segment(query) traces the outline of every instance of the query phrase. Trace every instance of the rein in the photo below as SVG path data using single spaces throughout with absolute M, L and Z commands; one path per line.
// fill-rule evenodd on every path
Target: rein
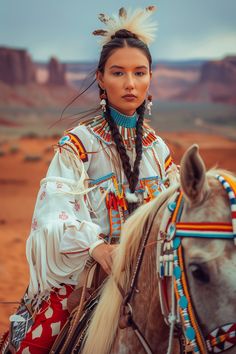
M 126 293 L 121 285 L 117 282 L 117 286 L 123 298 L 124 298 L 121 306 L 119 323 L 119 327 L 122 329 L 129 327 L 133 329 L 135 334 L 139 340 L 147 354 L 153 354 L 152 350 L 148 342 L 136 323 L 133 318 L 133 310 L 130 301 L 134 293 L 134 292 L 138 292 L 136 285 L 138 277 L 141 267 L 145 250 L 147 246 L 150 246 L 147 242 L 154 223 L 154 221 L 159 210 L 163 204 L 158 208 L 151 221 L 149 225 L 150 226 L 146 226 L 146 231 L 140 245 L 137 259 L 132 276 L 131 280 L 130 287 L 127 293 Z M 150 243 L 151 245 L 155 243 Z
M 216 178 L 222 185 L 228 194 L 231 210 L 232 224 L 220 223 L 180 223 L 184 202 L 182 192 L 177 192 L 165 211 L 160 229 L 160 234 L 162 237 L 159 261 L 159 275 L 160 279 L 159 286 L 159 290 L 162 307 L 162 312 L 166 322 L 171 326 L 169 342 L 168 354 L 172 353 L 173 328 L 178 326 L 182 328 L 185 339 L 185 350 L 187 346 L 195 354 L 220 353 L 236 345 L 236 323 L 232 323 L 220 326 L 213 331 L 205 338 L 204 338 L 197 320 L 189 291 L 185 269 L 182 242 L 182 237 L 191 237 L 219 239 L 233 239 L 236 245 L 236 198 L 235 193 L 230 183 L 224 177 L 217 175 Z M 171 311 L 169 308 L 167 293 L 167 281 L 168 277 L 172 282 L 172 287 L 174 296 L 172 296 Z M 177 312 L 174 304 L 177 303 Z

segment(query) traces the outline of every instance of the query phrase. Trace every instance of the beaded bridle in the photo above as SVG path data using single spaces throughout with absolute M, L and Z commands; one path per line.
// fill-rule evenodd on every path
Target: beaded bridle
M 158 268 L 159 276 L 160 280 L 159 285 L 160 296 L 162 307 L 162 312 L 166 321 L 171 327 L 170 333 L 173 334 L 173 330 L 178 324 L 181 325 L 185 339 L 185 343 L 190 350 L 195 354 L 216 353 L 220 353 L 236 345 L 236 322 L 223 325 L 213 331 L 204 338 L 197 320 L 188 287 L 186 274 L 184 266 L 184 260 L 182 243 L 182 239 L 185 237 L 220 239 L 233 239 L 236 245 L 236 196 L 229 179 L 217 174 L 216 178 L 222 185 L 228 194 L 231 210 L 232 223 L 184 223 L 180 222 L 184 203 L 183 193 L 179 191 L 173 196 L 166 209 L 160 229 L 161 244 Z M 171 310 L 169 306 L 167 294 L 167 284 L 168 279 L 172 280 L 171 285 L 172 289 L 171 304 Z M 171 353 L 173 335 L 170 335 L 168 353 Z

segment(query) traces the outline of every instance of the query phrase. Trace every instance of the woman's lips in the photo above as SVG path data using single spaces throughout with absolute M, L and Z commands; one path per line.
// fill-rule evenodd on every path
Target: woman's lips
M 136 99 L 138 97 L 134 95 L 126 95 L 122 96 L 123 100 L 124 98 L 125 100 L 130 102 Z

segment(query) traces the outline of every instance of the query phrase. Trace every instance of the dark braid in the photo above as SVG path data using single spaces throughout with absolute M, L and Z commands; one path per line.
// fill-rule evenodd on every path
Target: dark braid
M 137 112 L 139 116 L 138 121 L 136 127 L 136 138 L 135 142 L 136 158 L 134 164 L 133 171 L 133 175 L 130 182 L 130 189 L 132 193 L 134 192 L 138 182 L 139 178 L 139 168 L 142 157 L 143 143 L 142 145 L 143 127 L 144 115 L 145 109 L 145 105 L 146 101 L 144 101 L 142 105 L 138 107 Z
M 139 170 L 140 164 L 142 157 L 142 150 L 143 146 L 142 144 L 143 126 L 145 106 L 145 101 L 137 108 L 137 112 L 139 116 L 136 127 L 136 135 L 135 144 L 136 156 L 133 169 L 131 168 L 129 156 L 127 154 L 123 139 L 116 124 L 112 118 L 110 112 L 108 101 L 107 102 L 107 110 L 105 113 L 105 117 L 110 127 L 111 133 L 121 160 L 124 172 L 128 181 L 131 193 L 134 193 L 139 179 Z M 109 58 L 117 49 L 127 47 L 136 48 L 143 52 L 147 59 L 148 59 L 150 72 L 151 70 L 152 62 L 152 58 L 149 49 L 146 44 L 142 41 L 133 33 L 125 29 L 118 30 L 112 37 L 110 41 L 103 46 L 101 53 L 100 58 L 97 69 L 97 72 L 104 74 L 105 67 L 106 63 Z M 138 203 L 129 203 L 129 211 L 131 212 L 137 208 Z M 100 88 L 100 95 L 105 91 Z
M 116 145 L 117 150 L 121 159 L 122 165 L 127 179 L 129 184 L 130 193 L 134 193 L 139 180 L 139 168 L 142 157 L 142 144 L 143 126 L 145 107 L 145 100 L 139 108 L 138 106 L 137 112 L 139 116 L 136 127 L 136 135 L 135 144 L 136 156 L 134 164 L 133 171 L 132 170 L 129 157 L 127 154 L 123 139 L 115 122 L 112 118 L 110 112 L 109 105 L 108 105 L 105 113 L 105 117 L 109 125 L 113 139 Z M 128 203 L 130 213 L 138 207 L 138 203 Z

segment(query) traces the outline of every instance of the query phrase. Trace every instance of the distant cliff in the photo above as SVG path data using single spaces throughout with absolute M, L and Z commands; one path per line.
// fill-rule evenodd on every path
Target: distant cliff
M 236 104 L 236 56 L 231 56 L 217 61 L 210 61 L 203 64 L 200 73 L 199 80 L 190 87 L 174 97 L 173 98 L 178 100 L 201 101 L 205 101 L 220 102 L 230 104 Z
M 38 82 L 37 68 L 37 64 L 34 63 L 28 53 L 25 49 L 16 49 L 12 48 L 0 47 L 0 81 L 8 85 L 25 85 Z M 49 62 L 46 69 L 47 73 L 47 80 L 43 83 L 51 85 L 63 86 L 67 85 L 66 76 L 66 68 L 65 64 L 60 63 L 55 57 L 52 57 Z
M 63 64 L 57 58 L 52 57 L 48 63 L 34 63 L 26 50 L 10 48 L 0 47 L 0 103 L 5 104 L 35 106 L 58 105 L 61 101 L 61 97 L 80 92 L 82 85 L 90 84 L 91 73 L 96 67 L 96 63 L 71 63 Z M 183 63 L 181 65 L 157 64 L 153 69 L 152 84 L 151 88 L 153 99 L 173 101 L 171 100 L 195 101 L 204 102 L 202 101 L 220 102 L 232 104 L 236 104 L 236 56 L 229 56 L 221 60 L 202 62 L 197 65 L 187 65 Z M 86 94 L 81 102 L 87 102 L 94 101 L 94 97 L 98 98 L 97 86 L 95 85 Z
M 31 83 L 36 81 L 36 67 L 32 61 L 30 56 L 26 50 L 22 49 L 15 49 L 0 47 L 0 80 L 7 84 L 11 85 L 20 84 L 26 84 Z
M 44 81 L 39 81 L 40 71 L 37 63 L 34 63 L 27 51 L 23 49 L 19 49 L 0 47 L 0 105 L 3 107 L 17 107 L 38 108 L 42 107 L 48 109 L 45 107 L 55 108 L 64 106 L 77 95 L 76 89 L 67 84 L 66 77 L 66 69 L 65 65 L 60 63 L 56 58 L 51 58 L 48 64 L 44 64 Z
M 236 82 L 236 56 L 232 57 L 226 57 L 225 59 L 218 61 L 210 61 L 204 64 L 203 64 L 201 72 L 200 81 L 200 83 L 205 83 L 210 81 L 212 82 L 216 82 L 227 85 L 235 84 Z
M 57 85 L 65 85 L 67 84 L 66 79 L 66 65 L 61 63 L 54 57 L 52 57 L 49 62 L 48 67 L 48 72 L 49 72 L 47 84 Z

